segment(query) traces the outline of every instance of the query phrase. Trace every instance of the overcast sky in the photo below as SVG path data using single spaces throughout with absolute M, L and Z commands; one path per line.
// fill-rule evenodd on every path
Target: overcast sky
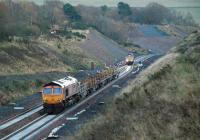
M 123 1 L 121 2 L 125 2 L 131 5 L 132 6 L 137 7 L 141 7 L 145 6 L 149 3 L 152 2 L 156 2 L 162 4 L 166 6 L 173 7 L 191 7 L 195 6 L 196 7 L 200 7 L 200 0 L 63 0 L 61 1 L 72 3 L 70 4 L 76 5 L 80 4 L 92 6 L 98 6 L 105 5 L 112 6 L 116 6 L 118 2 Z M 41 4 L 43 0 L 30 0 L 28 1 L 33 1 Z

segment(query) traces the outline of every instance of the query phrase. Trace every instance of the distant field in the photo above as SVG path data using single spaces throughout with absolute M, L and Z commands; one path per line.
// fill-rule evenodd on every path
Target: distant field
M 158 30 L 156 26 L 146 25 L 142 25 L 144 26 L 139 26 L 138 29 L 144 36 L 145 37 L 163 37 L 168 35 L 166 33 L 159 30 Z
M 176 38 L 172 36 L 169 36 L 165 33 L 159 30 L 156 26 L 152 25 L 140 25 L 137 27 L 137 31 L 141 34 L 143 35 L 139 36 L 129 36 L 129 38 L 132 42 L 133 43 L 138 45 L 142 47 L 143 48 L 153 51 L 154 53 L 158 53 L 163 54 L 165 53 L 174 46 L 176 45 L 179 40 Z M 129 32 L 131 32 L 130 30 Z
M 171 8 L 174 9 L 181 12 L 181 13 L 186 14 L 189 12 L 190 12 L 197 23 L 200 24 L 200 7 L 179 7 L 175 8 Z

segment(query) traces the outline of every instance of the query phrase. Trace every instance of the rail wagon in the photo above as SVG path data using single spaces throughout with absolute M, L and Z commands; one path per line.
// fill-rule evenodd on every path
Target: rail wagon
M 119 73 L 116 69 L 112 68 L 107 68 L 107 69 L 99 71 L 96 72 L 98 73 L 89 74 L 91 75 L 87 78 L 86 79 L 84 82 L 86 83 L 87 87 L 87 93 L 89 94 L 96 90 L 100 89 L 102 87 L 111 81 L 118 77 Z

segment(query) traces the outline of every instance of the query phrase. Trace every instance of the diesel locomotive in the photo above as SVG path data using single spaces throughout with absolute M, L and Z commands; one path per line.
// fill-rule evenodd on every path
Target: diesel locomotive
M 89 75 L 89 76 L 82 80 L 77 80 L 76 78 L 69 76 L 63 78 L 46 84 L 43 86 L 42 95 L 44 111 L 48 113 L 59 112 L 65 109 L 65 107 L 71 104 L 73 104 L 77 102 L 82 98 L 86 97 L 90 94 L 99 89 L 118 77 L 119 73 L 117 69 L 113 68 L 107 68 L 107 69 L 99 71 L 96 72 Z
M 133 65 L 134 61 L 134 56 L 132 54 L 128 54 L 128 55 L 125 59 L 125 64 L 128 65 Z

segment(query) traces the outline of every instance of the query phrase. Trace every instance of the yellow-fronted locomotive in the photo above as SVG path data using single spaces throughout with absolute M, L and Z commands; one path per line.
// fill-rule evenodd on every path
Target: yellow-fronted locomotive
M 69 76 L 62 79 L 56 80 L 58 81 L 53 81 L 45 85 L 44 85 L 42 94 L 43 104 L 43 105 L 45 112 L 51 113 L 52 112 L 56 109 L 58 110 L 59 109 L 63 110 L 68 100 L 69 100 L 72 98 L 74 99 L 72 100 L 78 99 L 78 95 L 80 83 L 79 84 L 78 80 L 72 77 Z
M 134 56 L 132 54 L 128 54 L 128 55 L 125 59 L 125 64 L 128 65 L 132 65 L 134 62 Z
M 83 98 L 102 87 L 111 81 L 117 78 L 119 74 L 119 73 L 116 69 L 112 68 L 107 68 L 107 69 L 91 73 L 88 77 L 84 79 L 79 81 L 75 78 L 70 76 L 65 77 L 65 78 L 50 82 L 50 83 L 44 85 L 43 88 L 42 95 L 44 111 L 48 113 L 56 112 L 58 111 L 59 112 L 65 108 L 65 106 L 78 102 L 81 98 Z

